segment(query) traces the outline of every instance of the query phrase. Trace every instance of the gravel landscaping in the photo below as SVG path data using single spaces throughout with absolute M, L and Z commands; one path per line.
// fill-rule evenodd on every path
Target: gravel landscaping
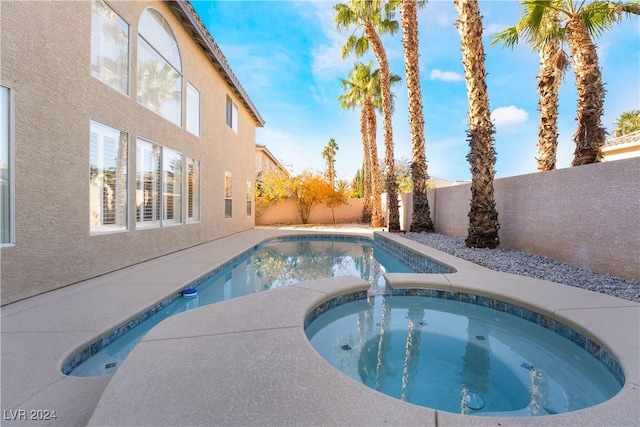
M 551 258 L 536 255 L 508 248 L 487 249 L 467 248 L 462 238 L 433 233 L 415 233 L 407 232 L 402 236 L 455 256 L 497 271 L 527 276 L 582 288 L 598 292 L 640 303 L 640 281 L 623 278 L 607 274 L 595 273 L 559 262 Z

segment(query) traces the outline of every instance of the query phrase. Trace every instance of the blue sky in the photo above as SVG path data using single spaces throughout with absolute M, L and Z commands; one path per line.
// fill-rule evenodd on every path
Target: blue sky
M 339 80 L 346 77 L 357 59 L 352 56 L 342 60 L 340 52 L 348 33 L 338 33 L 333 25 L 333 1 L 193 1 L 196 10 L 225 55 L 233 71 L 266 121 L 266 126 L 256 130 L 256 142 L 265 145 L 280 161 L 297 173 L 305 169 L 321 172 L 326 167 L 320 153 L 331 137 L 338 143 L 336 167 L 338 178 L 351 180 L 362 163 L 362 145 L 359 130 L 359 111 L 343 111 L 337 99 L 343 91 Z M 468 108 L 460 49 L 460 38 L 454 26 L 456 14 L 452 1 L 431 1 L 419 12 L 420 64 L 428 171 L 429 175 L 451 180 L 470 179 L 466 136 Z M 490 45 L 491 35 L 516 23 L 520 16 L 520 7 L 516 1 L 481 1 L 490 107 L 496 125 L 495 144 L 497 153 L 496 178 L 536 172 L 535 159 L 538 121 L 536 79 L 539 69 L 538 57 L 525 44 L 512 50 Z M 606 93 L 603 124 L 611 134 L 614 122 L 622 112 L 640 109 L 640 18 L 634 17 L 623 22 L 596 40 Z M 410 159 L 411 152 L 401 34 L 383 39 L 392 71 L 404 79 L 394 87 L 396 107 L 393 119 L 395 159 Z M 558 168 L 570 167 L 574 147 L 572 136 L 576 128 L 576 94 L 573 70 L 568 70 L 561 90 L 560 101 Z M 383 155 L 382 131 L 378 130 L 378 154 Z M 365 62 L 374 58 L 369 56 L 359 59 Z

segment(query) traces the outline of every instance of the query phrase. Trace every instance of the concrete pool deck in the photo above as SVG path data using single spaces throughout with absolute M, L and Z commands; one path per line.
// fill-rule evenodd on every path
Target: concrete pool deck
M 307 230 L 264 229 L 250 230 L 61 289 L 2 307 L 2 425 L 172 425 L 499 425 L 639 425 L 640 419 L 640 304 L 580 289 L 520 276 L 494 272 L 392 234 L 384 234 L 459 270 L 451 274 L 387 274 L 391 288 L 435 288 L 488 296 L 525 307 L 559 321 L 596 340 L 614 356 L 624 370 L 626 382 L 621 392 L 605 403 L 587 409 L 559 415 L 525 418 L 497 418 L 462 416 L 408 404 L 379 393 L 346 377 L 328 364 L 310 345 L 303 331 L 304 318 L 316 306 L 339 295 L 370 287 L 368 283 L 354 277 L 323 279 L 233 299 L 176 315 L 154 328 L 135 349 L 113 376 L 80 378 L 63 375 L 60 369 L 66 359 L 83 347 L 229 259 L 268 238 L 288 234 L 310 234 Z M 56 411 L 56 420 L 41 421 L 29 419 L 32 410 Z M 358 235 L 371 235 L 371 229 L 342 230 Z

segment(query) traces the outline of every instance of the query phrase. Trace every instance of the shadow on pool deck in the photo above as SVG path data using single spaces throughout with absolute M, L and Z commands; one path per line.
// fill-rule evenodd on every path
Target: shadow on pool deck
M 619 394 L 604 404 L 567 414 L 530 418 L 500 418 L 466 417 L 407 404 L 374 391 L 345 377 L 334 369 L 311 348 L 302 329 L 303 318 L 313 307 L 334 296 L 370 286 L 355 277 L 325 279 L 235 299 L 193 310 L 167 320 L 150 332 L 114 376 L 85 378 L 64 376 L 59 369 L 67 358 L 76 351 L 228 259 L 266 239 L 277 235 L 335 231 L 369 235 L 374 231 L 366 226 L 332 227 L 325 225 L 301 228 L 259 227 L 42 295 L 2 307 L 2 425 L 278 425 L 452 425 L 575 425 L 637 425 L 639 419 L 640 379 L 639 354 L 640 304 L 540 280 L 494 272 L 389 233 L 384 233 L 459 269 L 455 274 L 388 275 L 393 287 L 433 287 L 496 297 L 543 313 L 589 336 L 593 336 L 617 358 L 626 373 L 626 384 Z M 10 419 L 30 415 L 30 410 L 53 410 L 58 418 L 46 421 Z

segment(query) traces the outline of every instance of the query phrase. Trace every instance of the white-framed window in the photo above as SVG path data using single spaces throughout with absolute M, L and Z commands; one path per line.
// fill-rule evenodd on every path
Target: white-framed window
M 138 40 L 138 82 L 137 99 L 139 103 L 181 127 L 182 125 L 182 75 L 180 55 L 177 42 L 167 21 L 157 10 L 149 8 L 142 13 L 139 23 Z
M 137 228 L 154 227 L 160 227 L 161 209 L 160 185 L 161 183 L 161 147 L 144 140 L 138 138 L 136 148 L 136 220 Z
M 94 234 L 126 230 L 128 226 L 128 134 L 117 129 L 105 125 L 92 120 L 90 125 L 90 233 Z
M 168 148 L 163 148 L 163 171 L 162 178 L 163 198 L 162 203 L 163 217 L 163 225 L 176 224 L 182 224 L 182 155 Z
M 183 215 L 182 208 L 183 204 L 182 200 L 183 168 L 182 154 L 167 148 L 138 138 L 136 154 L 136 217 L 137 229 L 182 224 Z
M 225 218 L 232 218 L 232 175 L 230 171 L 225 171 L 224 182 L 224 192 L 225 192 L 224 196 Z
M 226 102 L 226 122 L 228 126 L 232 128 L 236 132 L 238 132 L 238 107 L 236 103 L 232 101 L 232 99 L 227 95 Z
M 14 106 L 12 90 L 4 86 L 0 86 L 0 155 L 0 245 L 11 245 L 15 243 L 15 201 L 14 184 L 15 180 L 14 165 Z
M 124 94 L 129 95 L 129 26 L 111 7 L 101 0 L 93 0 L 92 7 L 91 59 L 91 75 Z
M 187 189 L 188 193 L 187 210 L 187 222 L 196 222 L 200 221 L 200 178 L 200 161 L 189 158 L 187 158 Z
M 252 204 L 254 193 L 253 186 L 251 181 L 247 181 L 247 191 L 246 195 L 247 199 L 247 216 L 251 216 L 252 214 Z
M 197 136 L 200 136 L 200 93 L 191 83 L 187 82 L 187 94 L 186 117 L 186 127 L 187 131 Z

